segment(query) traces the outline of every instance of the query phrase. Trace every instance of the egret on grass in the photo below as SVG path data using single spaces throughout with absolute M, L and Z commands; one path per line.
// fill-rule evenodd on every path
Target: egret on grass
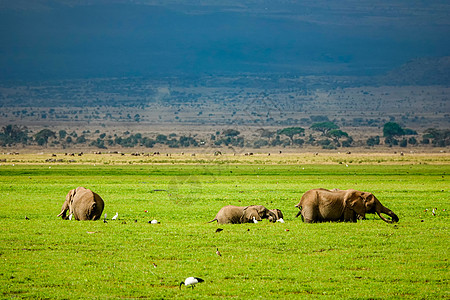
M 282 219 L 284 218 L 281 218 L 277 220 L 277 222 L 284 223 L 286 222 Z
M 253 217 L 253 221 L 254 223 L 258 223 L 258 222 L 255 217 Z
M 199 283 L 204 282 L 204 280 L 200 278 L 194 277 L 187 277 L 184 282 L 180 282 L 179 287 L 181 290 L 181 285 L 190 286 L 193 288 L 195 287 L 195 284 Z
M 112 220 L 116 220 L 118 216 L 118 212 L 116 212 L 116 213 L 112 218 Z

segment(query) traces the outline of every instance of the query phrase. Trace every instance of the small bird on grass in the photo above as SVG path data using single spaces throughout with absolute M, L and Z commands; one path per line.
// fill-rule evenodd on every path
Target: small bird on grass
M 30 220 L 26 215 L 25 218 L 26 220 Z
M 436 215 L 436 210 L 438 209 L 434 208 L 432 210 L 433 217 L 434 216 Z
M 180 282 L 179 287 L 181 290 L 181 285 L 190 286 L 192 288 L 196 287 L 195 286 L 195 284 L 199 283 L 204 282 L 204 280 L 200 278 L 194 277 L 189 277 L 184 280 L 185 281 Z
M 116 212 L 116 213 L 112 218 L 111 220 L 116 220 L 118 217 L 118 212 Z
M 107 218 L 107 214 L 105 212 L 104 217 L 104 223 L 107 223 L 107 219 L 106 221 Z
M 258 223 L 258 222 L 254 216 L 253 219 L 253 223 Z
M 217 233 L 223 231 L 223 229 L 221 228 L 217 228 L 215 232 Z
M 221 256 L 221 254 L 218 249 L 218 247 L 216 253 L 218 256 Z
M 282 219 L 284 218 L 280 218 L 276 221 L 282 223 L 284 223 L 286 222 Z
M 155 219 L 150 221 L 147 223 L 153 224 L 157 224 L 161 223 L 159 222 Z
M 70 214 L 68 218 L 70 220 L 72 220 L 73 216 L 73 214 Z

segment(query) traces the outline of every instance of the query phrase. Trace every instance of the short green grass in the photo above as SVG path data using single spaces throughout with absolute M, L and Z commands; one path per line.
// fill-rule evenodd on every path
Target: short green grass
M 4 298 L 92 298 L 103 299 L 132 298 L 169 299 L 176 298 L 199 299 L 228 298 L 247 299 L 294 298 L 365 299 L 449 299 L 449 222 L 450 196 L 449 165 L 331 165 L 220 165 L 211 163 L 207 165 L 52 165 L 12 164 L 0 166 L 0 294 Z M 344 189 L 351 188 L 373 192 L 381 202 L 401 217 L 397 225 L 386 224 L 375 215 L 357 223 L 337 223 L 305 224 L 294 217 L 298 210 L 294 206 L 306 190 L 319 187 Z M 99 193 L 106 202 L 105 211 L 109 218 L 118 212 L 120 220 L 88 222 L 64 221 L 56 217 L 68 190 L 82 185 Z M 283 210 L 286 223 L 270 223 L 266 220 L 257 224 L 223 225 L 208 223 L 221 207 L 229 204 L 240 205 L 259 204 Z M 189 276 L 197 276 L 206 280 L 194 289 L 179 288 L 180 281 Z M 155 218 L 162 223 L 153 226 L 147 222 Z M 431 208 L 437 208 L 436 217 L 431 214 Z M 221 257 L 215 254 L 217 248 L 223 253 Z M 218 227 L 225 229 L 216 234 Z

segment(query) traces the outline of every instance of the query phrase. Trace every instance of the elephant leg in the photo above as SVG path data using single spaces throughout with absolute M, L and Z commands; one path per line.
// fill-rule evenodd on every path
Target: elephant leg
M 355 212 L 349 208 L 346 207 L 344 210 L 343 219 L 343 221 L 348 222 L 357 222 L 357 217 Z
M 306 207 L 307 208 L 303 208 L 301 212 L 302 216 L 302 218 L 303 222 L 308 223 L 312 223 L 317 221 L 317 215 L 314 209 Z

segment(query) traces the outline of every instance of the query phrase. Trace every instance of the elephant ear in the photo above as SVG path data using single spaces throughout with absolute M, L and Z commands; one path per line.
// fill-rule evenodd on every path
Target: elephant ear
M 257 209 L 251 206 L 248 206 L 244 208 L 243 213 L 241 217 L 241 223 L 247 223 L 252 221 L 254 216 L 254 218 L 258 221 L 261 221 L 261 218 L 259 214 Z
M 375 205 L 376 200 L 375 196 L 371 193 L 363 193 L 362 195 L 366 211 L 366 213 L 375 213 L 375 211 L 376 203 Z
M 63 216 L 62 217 L 64 220 L 66 217 L 66 212 L 69 208 L 69 204 L 73 201 L 73 198 L 76 193 L 76 190 L 74 189 L 72 190 L 70 190 L 66 196 L 66 199 L 62 206 L 60 214 L 59 213 L 57 217 Z
M 68 203 L 72 203 L 73 201 L 73 199 L 76 193 L 77 193 L 77 189 L 74 189 L 70 191 L 66 197 L 66 201 L 68 201 Z
M 365 205 L 364 196 L 365 198 L 364 192 L 354 191 L 352 191 L 348 196 L 346 200 L 346 207 L 350 208 L 352 210 L 362 218 L 365 218 L 366 209 Z

